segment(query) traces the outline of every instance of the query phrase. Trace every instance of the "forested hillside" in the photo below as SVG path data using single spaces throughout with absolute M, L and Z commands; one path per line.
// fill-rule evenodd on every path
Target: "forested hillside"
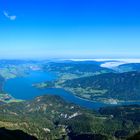
M 131 118 L 125 118 L 126 113 L 122 113 L 122 117 L 113 115 L 115 107 L 113 110 L 110 107 L 110 113 L 106 114 L 103 110 L 109 110 L 109 108 L 100 109 L 100 113 L 79 107 L 79 106 L 66 102 L 58 96 L 45 95 L 35 98 L 34 100 L 16 103 L 5 104 L 0 106 L 0 127 L 5 127 L 5 128 L 14 130 L 16 129 L 24 131 L 24 132 L 34 136 L 40 140 L 43 140 L 47 138 L 47 140 L 66 140 L 71 137 L 71 140 L 75 140 L 77 138 L 83 137 L 87 140 L 89 140 L 92 138 L 96 138 L 96 140 L 112 140 L 115 138 L 126 138 L 135 133 L 140 129 L 138 124 L 135 119 L 131 119 L 137 115 L 135 114 L 139 114 L 140 106 L 132 106 L 128 107 L 130 111 Z M 128 112 L 127 108 L 123 107 L 123 112 Z M 140 120 L 137 117 L 137 122 Z
M 140 100 L 140 73 L 138 72 L 128 72 L 124 73 L 109 73 L 86 77 L 69 80 L 68 80 L 61 84 L 62 87 L 66 89 L 71 91 L 77 95 L 83 96 L 81 95 L 89 95 L 90 97 L 90 99 L 99 98 L 111 98 L 121 100 L 127 100 L 125 101 L 134 100 Z

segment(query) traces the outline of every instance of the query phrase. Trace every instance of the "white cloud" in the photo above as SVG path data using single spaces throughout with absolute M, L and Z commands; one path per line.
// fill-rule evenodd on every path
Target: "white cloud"
M 9 15 L 5 10 L 3 13 L 5 16 L 6 17 L 11 20 L 16 20 L 16 16 L 14 15 Z
M 101 64 L 102 67 L 106 67 L 106 68 L 113 68 L 113 67 L 116 67 L 123 64 L 128 64 L 128 63 L 140 63 L 140 59 L 113 59 L 112 62 L 105 62 L 105 63 Z M 113 60 L 115 60 L 116 62 L 113 61 Z M 109 60 L 109 59 L 108 59 Z M 111 61 L 111 60 L 110 60 Z

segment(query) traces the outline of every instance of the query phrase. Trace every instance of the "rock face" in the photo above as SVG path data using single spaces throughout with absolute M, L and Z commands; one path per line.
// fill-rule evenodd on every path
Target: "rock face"
M 33 136 L 27 135 L 29 134 L 22 132 L 24 131 L 18 130 L 9 130 L 4 128 L 0 128 L 0 140 L 36 140 L 38 139 Z

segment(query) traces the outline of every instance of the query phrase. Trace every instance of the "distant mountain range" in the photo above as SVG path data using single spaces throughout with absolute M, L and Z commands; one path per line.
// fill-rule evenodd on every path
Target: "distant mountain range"
M 62 62 L 64 61 L 60 62 L 54 62 L 46 63 L 46 65 L 44 65 L 44 70 L 50 71 L 67 73 L 80 74 L 87 72 L 93 73 L 100 72 L 98 73 L 102 72 L 100 73 L 105 72 L 110 72 L 113 70 L 106 68 L 104 68 L 100 66 L 101 63 L 100 62 L 92 61 L 79 61 L 81 62 L 73 61 Z
M 117 67 L 117 69 L 119 72 L 123 72 L 134 71 L 140 71 L 140 63 L 130 63 L 128 64 L 124 64 Z

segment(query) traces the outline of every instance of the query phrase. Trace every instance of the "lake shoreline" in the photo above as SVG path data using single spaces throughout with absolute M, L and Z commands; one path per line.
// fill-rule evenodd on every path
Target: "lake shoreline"
M 29 75 L 24 77 L 19 77 L 7 80 L 6 81 L 4 85 L 4 91 L 9 94 L 16 99 L 26 100 L 30 100 L 35 98 L 36 96 L 40 96 L 46 94 L 58 95 L 59 96 L 65 100 L 67 101 L 89 109 L 94 109 L 96 110 L 102 107 L 120 105 L 122 104 L 107 104 L 100 101 L 90 101 L 90 100 L 79 97 L 72 93 L 63 89 L 52 88 L 46 89 L 39 89 L 31 85 L 33 85 L 33 84 L 46 81 L 46 80 L 51 81 L 55 79 L 56 79 L 56 75 L 53 75 L 53 73 L 38 71 L 30 71 Z M 14 88 L 15 86 L 16 84 L 16 88 Z

